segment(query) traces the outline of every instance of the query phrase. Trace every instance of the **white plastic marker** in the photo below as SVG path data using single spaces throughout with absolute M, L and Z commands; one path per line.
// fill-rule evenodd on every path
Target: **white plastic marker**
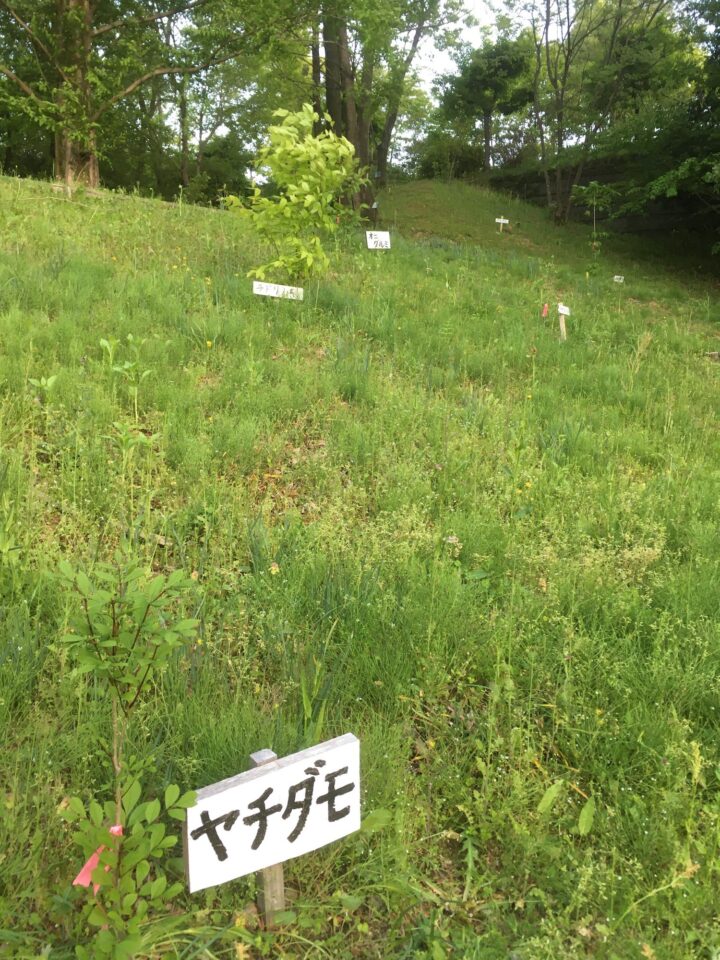
M 566 341 L 567 337 L 565 318 L 571 314 L 570 308 L 561 303 L 558 304 L 558 309 L 560 332 L 560 341 Z
M 278 284 L 253 281 L 253 294 L 302 301 L 304 296 L 303 288 L 288 286 Z
M 509 224 L 509 220 L 505 218 L 496 218 L 494 221 L 500 225 L 500 231 L 502 234 L 503 230 L 503 226 L 507 224 Z
M 252 755 L 255 768 L 197 791 L 196 804 L 188 809 L 184 830 L 185 865 L 190 893 L 227 882 L 253 872 L 262 871 L 331 843 L 359 829 L 361 819 L 360 742 L 353 734 L 347 734 L 278 760 L 268 750 Z
M 614 282 L 620 284 L 624 283 L 624 276 L 620 275 L 616 275 L 612 278 Z
M 391 249 L 390 235 L 389 231 L 366 231 L 366 239 L 368 249 Z

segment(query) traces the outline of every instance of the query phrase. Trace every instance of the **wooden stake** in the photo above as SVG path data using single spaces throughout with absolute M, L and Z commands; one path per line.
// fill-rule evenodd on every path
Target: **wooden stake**
M 258 889 L 258 907 L 266 928 L 271 928 L 274 924 L 276 914 L 285 911 L 284 869 L 282 863 L 260 871 L 256 874 Z M 264 749 L 249 755 L 254 767 L 259 767 L 277 760 L 277 756 L 272 750 Z
M 560 341 L 567 341 L 567 336 L 565 319 L 564 315 L 560 314 L 559 318 L 560 336 Z

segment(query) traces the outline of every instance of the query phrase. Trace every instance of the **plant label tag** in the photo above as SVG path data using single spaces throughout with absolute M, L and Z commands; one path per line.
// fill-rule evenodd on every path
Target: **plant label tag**
M 302 301 L 304 296 L 303 288 L 288 286 L 278 284 L 253 281 L 253 293 L 257 295 L 296 300 Z
M 310 852 L 359 830 L 361 818 L 360 789 L 360 743 L 354 735 L 347 734 L 290 756 L 265 763 L 253 769 L 197 791 L 196 805 L 188 809 L 184 830 L 184 849 L 188 885 L 191 893 L 227 882 Z
M 366 231 L 366 239 L 368 249 L 391 249 L 390 235 L 389 231 Z
M 570 316 L 571 314 L 570 308 L 561 303 L 558 306 L 558 314 L 562 316 Z
M 616 275 L 613 277 L 613 281 L 620 284 L 624 283 L 624 276 L 620 275 Z
M 509 224 L 509 220 L 505 218 L 497 218 L 496 217 L 495 222 L 501 225 Z

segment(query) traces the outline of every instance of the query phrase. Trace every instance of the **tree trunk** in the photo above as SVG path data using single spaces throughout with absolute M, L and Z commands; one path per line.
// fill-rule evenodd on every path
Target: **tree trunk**
M 347 32 L 347 24 L 339 20 L 337 33 L 338 45 L 338 56 L 339 60 L 345 135 L 355 148 L 358 154 L 358 123 L 357 108 L 355 96 L 355 77 L 350 57 Z
M 492 166 L 492 114 L 486 110 L 483 115 L 484 156 L 483 161 L 484 169 L 489 170 Z
M 319 26 L 314 23 L 311 47 L 312 79 L 312 96 L 313 108 L 319 119 L 315 122 L 313 131 L 316 136 L 323 130 L 323 116 L 324 112 L 322 101 L 321 70 L 320 45 Z
M 393 131 L 399 114 L 405 79 L 411 66 L 420 42 L 426 30 L 426 21 L 422 18 L 416 26 L 410 48 L 398 69 L 394 78 L 385 121 L 377 149 L 376 158 L 378 178 L 378 184 L 384 185 L 386 181 L 389 154 Z
M 323 39 L 325 55 L 325 82 L 327 111 L 333 123 L 334 131 L 337 135 L 342 135 L 344 131 L 342 101 L 342 85 L 340 65 L 337 18 L 326 12 L 324 17 L 323 28 Z
M 55 175 L 70 189 L 78 182 L 94 188 L 99 186 L 99 166 L 95 128 L 90 124 L 92 93 L 89 78 L 92 47 L 93 11 L 91 0 L 58 0 L 58 38 L 60 42 L 59 59 L 66 74 L 66 86 L 70 86 L 73 96 L 68 98 L 62 86 L 58 90 L 56 100 L 61 123 L 56 135 L 55 155 L 56 165 Z M 77 102 L 79 108 L 74 111 L 67 104 Z
M 188 188 L 190 181 L 189 124 L 188 111 L 187 86 L 187 79 L 184 75 L 180 77 L 179 86 L 179 115 L 181 150 L 180 177 L 183 188 Z

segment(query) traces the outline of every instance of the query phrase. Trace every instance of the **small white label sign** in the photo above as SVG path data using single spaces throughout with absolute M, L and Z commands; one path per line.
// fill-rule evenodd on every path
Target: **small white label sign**
M 502 225 L 504 224 L 508 224 L 509 220 L 505 218 L 497 218 L 496 217 L 495 222 Z
M 390 233 L 386 231 L 366 231 L 367 249 L 391 249 Z
M 253 293 L 257 295 L 296 300 L 303 300 L 304 293 L 303 288 L 288 286 L 278 284 L 253 281 Z
M 558 314 L 562 316 L 570 316 L 571 313 L 570 308 L 561 303 L 558 306 Z
M 190 893 L 217 885 L 302 855 L 344 837 L 361 828 L 359 740 L 350 733 L 317 746 L 269 763 L 197 791 L 197 803 L 187 811 L 184 838 L 188 884 Z
M 624 283 L 624 276 L 620 275 L 615 275 L 612 280 L 616 283 L 620 283 L 620 284 Z

